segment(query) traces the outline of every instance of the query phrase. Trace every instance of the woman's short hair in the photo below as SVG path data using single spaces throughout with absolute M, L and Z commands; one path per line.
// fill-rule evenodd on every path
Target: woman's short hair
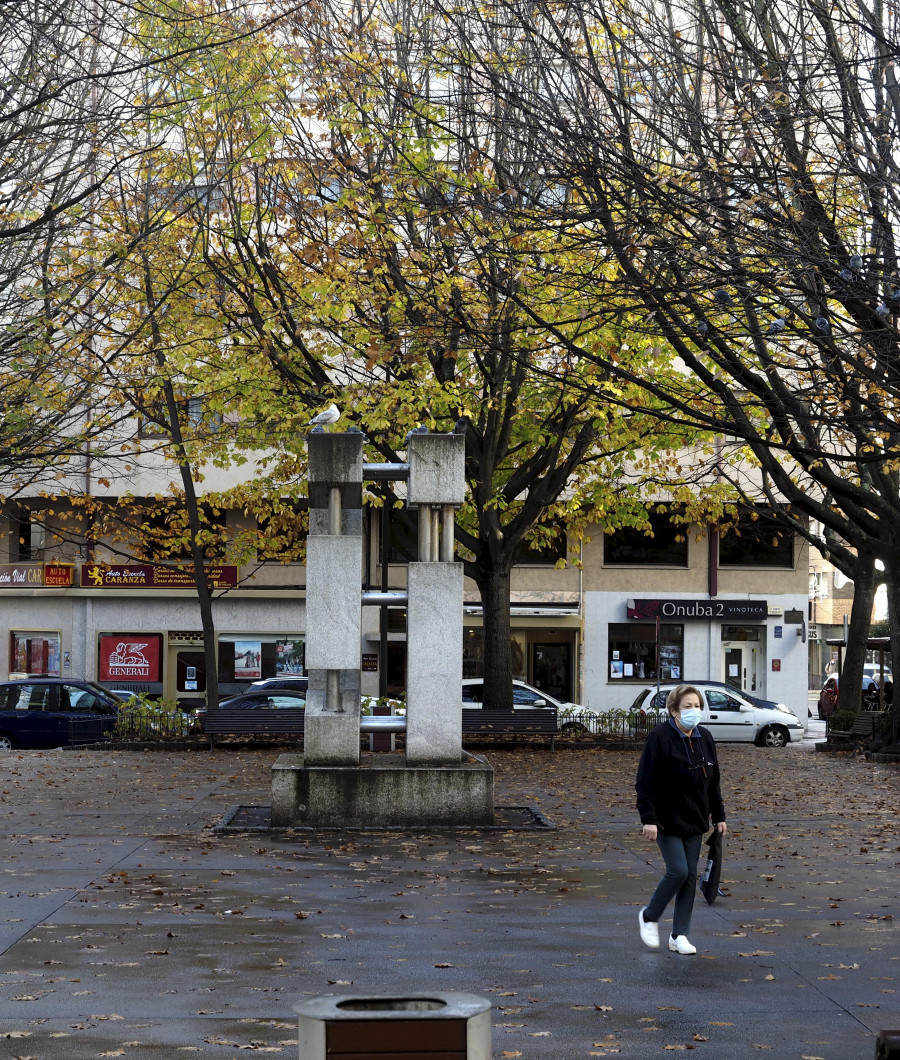
M 671 716 L 678 710 L 680 710 L 680 704 L 684 697 L 690 694 L 695 694 L 702 705 L 703 700 L 702 695 L 696 687 L 688 685 L 680 685 L 669 692 L 666 701 L 666 709 Z

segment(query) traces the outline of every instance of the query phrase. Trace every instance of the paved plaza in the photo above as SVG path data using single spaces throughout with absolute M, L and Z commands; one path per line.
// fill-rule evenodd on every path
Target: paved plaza
M 274 749 L 178 752 L 12 751 L 0 758 L 3 895 L 0 911 L 0 1058 L 241 1057 L 251 1052 L 297 1057 L 295 1003 L 328 993 L 466 991 L 491 999 L 495 1058 L 660 1057 L 688 1049 L 708 1058 L 872 1058 L 878 1029 L 900 1027 L 898 768 L 815 752 L 810 741 L 779 751 L 733 745 L 719 747 L 730 826 L 723 885 L 729 894 L 708 908 L 699 895 L 691 937 L 700 951 L 696 958 L 646 950 L 637 939 L 637 914 L 655 885 L 662 864 L 655 847 L 641 840 L 632 787 L 638 752 L 585 748 L 486 750 L 496 770 L 497 805 L 532 807 L 556 825 L 553 830 L 436 833 L 222 834 L 214 829 L 231 807 L 267 805 Z

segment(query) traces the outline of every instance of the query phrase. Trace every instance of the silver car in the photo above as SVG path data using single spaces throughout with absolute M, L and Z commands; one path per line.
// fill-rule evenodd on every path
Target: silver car
M 778 704 L 773 707 L 763 707 L 753 702 L 737 689 L 725 689 L 720 684 L 699 682 L 692 685 L 701 693 L 702 705 L 701 725 L 708 729 L 716 742 L 750 742 L 769 747 L 782 747 L 793 741 L 799 741 L 804 733 L 804 728 L 796 714 L 783 704 Z M 681 683 L 667 683 L 657 687 L 641 689 L 632 705 L 631 710 L 653 710 L 664 709 L 668 693 Z

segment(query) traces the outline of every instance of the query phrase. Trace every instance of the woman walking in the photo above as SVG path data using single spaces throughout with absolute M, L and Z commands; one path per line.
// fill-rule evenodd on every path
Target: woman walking
M 649 733 L 642 752 L 636 779 L 637 807 L 642 824 L 642 838 L 656 841 L 664 859 L 666 871 L 649 902 L 639 913 L 639 927 L 641 940 L 652 949 L 659 949 L 658 921 L 674 897 L 673 927 L 669 940 L 669 949 L 680 954 L 696 954 L 696 949 L 688 940 L 696 887 L 697 866 L 703 835 L 712 824 L 721 833 L 726 833 L 725 812 L 721 795 L 719 769 L 714 741 L 709 731 L 699 726 L 702 700 L 697 688 L 682 684 L 669 693 L 666 703 L 668 719 Z

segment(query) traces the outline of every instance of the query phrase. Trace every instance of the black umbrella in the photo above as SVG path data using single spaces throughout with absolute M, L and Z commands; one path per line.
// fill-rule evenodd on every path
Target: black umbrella
M 717 896 L 722 894 L 719 888 L 723 855 L 723 846 L 722 833 L 715 828 L 706 842 L 709 849 L 707 862 L 704 870 L 700 878 L 700 889 L 709 904 L 713 904 Z

